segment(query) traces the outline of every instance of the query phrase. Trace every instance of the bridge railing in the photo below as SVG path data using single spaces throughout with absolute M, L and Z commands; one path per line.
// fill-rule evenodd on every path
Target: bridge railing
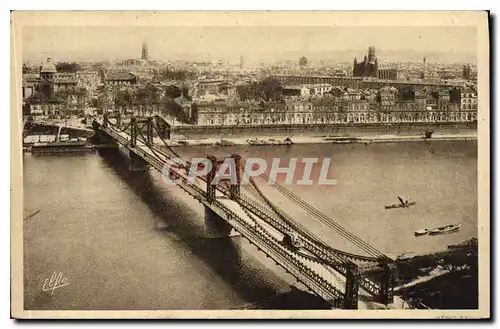
M 263 249 L 267 247 L 273 249 L 279 256 L 282 260 L 286 260 L 293 267 L 286 267 L 281 264 L 286 270 L 301 281 L 307 286 L 312 289 L 323 298 L 331 303 L 336 307 L 341 307 L 344 299 L 344 294 L 338 289 L 302 262 L 301 262 L 299 258 L 281 246 L 278 240 L 261 227 L 257 225 L 253 226 L 218 201 L 215 201 L 216 206 L 222 209 L 226 214 L 229 214 L 230 219 L 236 219 L 238 223 L 258 236 L 261 241 L 264 242 L 264 248 L 261 244 L 259 249 Z M 329 293 L 328 295 L 323 292 L 325 288 Z
M 343 275 L 347 275 L 347 270 L 342 261 L 339 257 L 330 251 L 317 245 L 306 237 L 301 236 L 301 239 L 304 244 L 304 248 L 309 250 L 323 260 L 323 262 L 317 262 L 331 266 L 335 270 Z M 291 234 L 295 234 L 296 232 L 292 227 L 281 221 L 277 220 L 260 207 L 251 200 L 241 196 L 240 199 L 242 206 L 247 208 L 260 216 L 258 217 L 262 219 L 267 223 L 283 233 Z M 365 277 L 360 277 L 360 286 L 372 295 L 378 295 L 381 291 L 380 285 Z

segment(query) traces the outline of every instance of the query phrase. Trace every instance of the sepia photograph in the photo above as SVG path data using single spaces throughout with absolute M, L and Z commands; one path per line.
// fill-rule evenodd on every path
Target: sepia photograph
M 382 318 L 477 319 L 490 317 L 490 175 L 489 14 L 485 11 L 246 12 L 240 11 L 187 12 L 13 11 L 11 15 L 11 247 L 11 315 L 15 319 L 98 318 L 317 318 Z

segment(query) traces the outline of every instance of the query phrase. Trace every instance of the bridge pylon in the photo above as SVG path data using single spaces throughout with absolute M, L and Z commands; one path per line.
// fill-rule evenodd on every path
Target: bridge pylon
M 130 158 L 129 170 L 133 171 L 144 171 L 149 170 L 149 166 L 147 162 L 132 150 L 130 150 L 129 152 Z M 132 115 L 130 126 L 130 147 L 134 149 L 137 145 L 137 137 L 139 133 L 138 121 L 136 117 Z
M 103 128 L 107 128 L 108 126 L 108 114 L 109 113 L 105 112 L 103 114 L 103 121 L 102 126 Z
M 170 140 L 171 136 L 171 127 L 161 116 L 157 115 L 155 117 L 158 130 L 158 132 L 161 138 L 168 140 Z
M 394 287 L 396 279 L 396 265 L 393 263 L 388 263 L 384 265 L 384 269 L 382 279 L 380 293 L 378 297 L 380 302 L 386 305 L 393 303 L 394 293 Z
M 242 175 L 242 169 L 241 164 L 242 166 L 241 156 L 238 154 L 232 154 L 232 156 L 230 156 L 234 159 L 235 165 L 235 171 L 236 180 L 237 180 L 236 184 L 231 184 L 230 187 L 230 198 L 233 200 L 238 200 L 240 197 L 240 187 Z
M 130 146 L 132 147 L 136 147 L 137 145 L 137 137 L 138 131 L 137 118 L 134 116 L 131 117 L 130 128 Z
M 153 144 L 153 138 L 154 124 L 153 117 L 148 117 L 147 122 L 147 137 L 146 135 L 147 140 L 147 142 L 146 140 L 147 145 L 152 146 Z
M 209 207 L 205 207 L 205 238 L 222 238 L 227 237 L 240 236 L 226 220 L 213 211 Z M 207 158 L 211 163 L 211 170 L 207 173 L 206 180 L 206 197 L 207 201 L 211 203 L 215 200 L 217 191 L 217 186 L 213 182 L 216 176 L 217 172 L 219 168 L 219 163 L 216 157 L 212 155 L 208 155 Z
M 121 122 L 122 122 L 121 118 L 122 120 L 121 112 L 117 112 L 116 115 L 116 125 L 119 129 L 121 126 Z
M 358 298 L 359 286 L 360 274 L 357 264 L 350 263 L 345 265 L 347 266 L 346 271 L 346 282 L 344 302 L 344 309 L 358 309 Z
M 214 156 L 209 155 L 207 158 L 211 163 L 211 168 L 209 172 L 207 173 L 206 186 L 206 197 L 208 201 L 209 202 L 213 202 L 211 201 L 215 200 L 216 194 L 216 185 L 212 183 L 216 175 L 217 169 L 217 158 Z

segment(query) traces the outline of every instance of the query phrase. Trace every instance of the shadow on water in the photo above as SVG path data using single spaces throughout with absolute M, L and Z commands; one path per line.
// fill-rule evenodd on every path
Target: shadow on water
M 240 297 L 250 303 L 257 303 L 270 297 L 278 295 L 283 289 L 283 280 L 276 274 L 266 269 L 254 259 L 249 251 L 242 250 L 241 246 L 244 242 L 243 237 L 210 239 L 200 237 L 203 231 L 203 226 L 198 218 L 201 216 L 187 204 L 177 198 L 170 191 L 160 189 L 148 171 L 142 172 L 136 172 L 130 171 L 128 165 L 129 159 L 117 149 L 104 149 L 98 151 L 101 157 L 110 169 L 121 179 L 128 184 L 130 188 L 148 207 L 161 222 L 159 227 L 150 227 L 166 239 L 173 234 L 179 237 L 179 243 L 190 250 L 195 255 L 201 259 L 227 283 L 231 286 Z M 305 303 L 306 309 L 314 305 Z M 250 257 L 242 255 L 248 253 Z

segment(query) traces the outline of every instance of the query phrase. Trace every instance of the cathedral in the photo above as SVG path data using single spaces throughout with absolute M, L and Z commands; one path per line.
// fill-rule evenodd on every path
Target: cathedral
M 354 59 L 353 74 L 354 77 L 371 77 L 378 78 L 378 62 L 375 51 L 375 46 L 368 47 L 368 55 L 365 55 L 363 62 L 358 63 L 357 58 Z

